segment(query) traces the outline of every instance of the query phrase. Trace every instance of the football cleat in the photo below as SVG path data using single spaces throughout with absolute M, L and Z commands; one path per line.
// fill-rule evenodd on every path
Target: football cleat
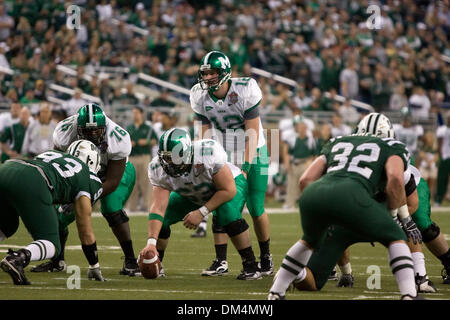
M 161 267 L 159 273 L 158 278 L 164 278 L 166 277 L 163 264 L 162 263 L 161 261 Z
M 201 238 L 206 237 L 206 230 L 203 228 L 199 228 L 201 227 L 197 228 L 196 232 L 192 234 L 191 233 L 191 237 L 196 238 Z
M 337 275 L 337 271 L 336 266 L 335 266 L 330 274 L 328 278 L 329 281 L 335 281 L 339 280 L 338 276 Z
M 285 295 L 282 295 L 278 293 L 272 292 L 270 292 L 268 296 L 267 300 L 286 300 L 286 299 Z
M 244 267 L 240 274 L 237 277 L 238 280 L 257 280 L 262 279 L 262 276 L 260 272 L 256 263 L 256 262 L 249 263 L 247 262 L 243 262 Z
M 139 267 L 137 263 L 137 259 L 135 258 L 125 258 L 124 266 L 123 267 L 119 272 L 120 275 L 137 276 L 141 276 L 141 271 L 140 273 Z
M 408 294 L 401 296 L 401 300 L 426 300 L 423 297 L 418 294 L 414 297 Z
M 103 276 L 101 272 L 100 267 L 94 268 L 89 267 L 88 272 L 88 280 L 94 280 L 103 282 L 107 280 L 103 277 Z
M 228 273 L 228 264 L 226 260 L 223 260 L 215 259 L 212 264 L 209 268 L 204 270 L 201 274 L 203 276 L 219 276 L 224 275 Z
M 341 274 L 338 282 L 337 287 L 353 287 L 354 282 L 354 278 L 352 274 Z
M 437 290 L 433 283 L 428 279 L 427 275 L 423 276 L 419 276 L 419 274 L 416 274 L 415 279 L 417 292 L 422 293 L 433 293 L 437 292 Z
M 268 276 L 273 274 L 274 270 L 272 255 L 271 254 L 267 254 L 260 258 L 260 262 L 258 264 L 258 268 L 262 276 Z
M 450 268 L 443 268 L 441 272 L 441 275 L 443 279 L 443 284 L 450 284 Z
M 64 260 L 50 260 L 50 261 L 40 264 L 31 268 L 30 272 L 58 272 L 65 271 L 66 267 L 66 264 Z
M 14 251 L 10 249 L 8 251 L 8 255 L 0 262 L 0 266 L 3 271 L 8 273 L 11 277 L 15 285 L 29 285 L 31 284 L 25 276 L 24 269 L 28 264 L 30 260 L 31 256 L 31 252 L 25 249 L 21 249 L 17 251 Z

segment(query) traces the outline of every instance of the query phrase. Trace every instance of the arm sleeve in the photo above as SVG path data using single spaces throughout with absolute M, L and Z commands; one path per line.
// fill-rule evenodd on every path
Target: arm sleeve
M 211 123 L 209 119 L 206 117 L 198 113 L 195 113 L 196 119 L 202 122 L 202 124 L 209 124 Z
M 257 106 L 259 105 L 259 101 L 258 104 L 258 105 L 251 109 L 250 109 L 244 113 L 244 120 L 250 120 L 255 118 L 259 116 L 259 108 Z
M 262 97 L 262 92 L 257 83 L 255 79 L 253 79 L 253 78 L 249 80 L 247 91 L 245 96 L 244 109 L 244 115 L 249 112 L 260 104 Z

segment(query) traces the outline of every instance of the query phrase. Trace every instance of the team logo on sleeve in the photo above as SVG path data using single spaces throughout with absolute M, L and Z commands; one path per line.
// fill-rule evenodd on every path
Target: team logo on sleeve
M 234 103 L 238 102 L 238 94 L 235 92 L 231 92 L 229 95 L 229 105 L 236 104 Z

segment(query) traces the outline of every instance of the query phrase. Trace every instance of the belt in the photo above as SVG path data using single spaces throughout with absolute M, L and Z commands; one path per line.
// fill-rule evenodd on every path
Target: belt
M 45 174 L 41 167 L 38 166 L 27 162 L 19 159 L 9 159 L 11 160 L 6 160 L 9 161 L 14 162 L 29 166 L 35 168 L 41 174 L 51 192 L 52 190 L 53 192 L 54 188 Z

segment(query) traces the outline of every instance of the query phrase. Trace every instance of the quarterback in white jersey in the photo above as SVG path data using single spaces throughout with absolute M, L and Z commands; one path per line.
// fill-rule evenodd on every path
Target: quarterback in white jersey
M 273 263 L 269 248 L 270 236 L 269 221 L 264 206 L 268 180 L 269 157 L 258 107 L 262 99 L 262 93 L 255 79 L 247 77 L 241 78 L 231 78 L 231 65 L 227 56 L 219 51 L 211 51 L 202 58 L 198 74 L 198 83 L 191 89 L 190 96 L 191 106 L 197 117 L 202 123 L 201 137 L 208 137 L 208 131 L 213 129 L 214 138 L 222 144 L 228 155 L 230 161 L 241 168 L 248 183 L 248 190 L 247 207 L 252 217 L 260 249 L 260 264 L 262 275 L 273 275 Z M 216 228 L 213 220 L 213 229 L 216 247 L 216 258 L 224 261 L 226 254 L 226 248 L 222 253 L 217 250 L 217 245 L 226 245 L 227 241 L 226 235 L 220 228 Z M 215 275 L 213 266 L 204 272 Z M 196 234 L 202 233 L 200 228 Z M 205 227 L 203 233 L 207 233 Z
M 130 234 L 129 219 L 123 208 L 133 189 L 136 178 L 134 166 L 127 160 L 131 150 L 131 141 L 128 132 L 107 117 L 98 104 L 87 104 L 80 108 L 76 114 L 58 123 L 53 135 L 53 142 L 56 149 L 65 151 L 74 140 L 85 139 L 91 141 L 99 150 L 101 161 L 101 168 L 98 174 L 102 181 L 103 192 L 101 198 L 101 211 L 119 242 L 125 255 L 125 263 L 119 274 L 134 276 L 139 272 Z M 47 268 L 55 269 L 51 264 L 35 270 L 45 272 Z M 63 255 L 57 258 L 63 261 Z M 60 261 L 53 261 L 54 265 Z
M 170 226 L 182 220 L 186 228 L 194 229 L 211 211 L 217 220 L 217 224 L 233 239 L 233 243 L 241 256 L 243 265 L 243 271 L 236 279 L 243 280 L 259 279 L 261 277 L 251 245 L 248 229 L 248 225 L 242 217 L 242 210 L 244 206 L 247 194 L 247 184 L 241 170 L 227 161 L 227 156 L 222 146 L 213 140 L 209 139 L 200 140 L 192 143 L 189 133 L 185 130 L 180 128 L 173 128 L 163 133 L 160 139 L 158 157 L 153 159 L 149 165 L 149 178 L 153 188 L 153 200 L 150 211 L 148 226 L 148 244 L 140 253 L 145 257 L 148 252 L 157 254 L 162 262 L 170 233 Z M 222 274 L 227 273 L 228 269 L 226 266 Z

